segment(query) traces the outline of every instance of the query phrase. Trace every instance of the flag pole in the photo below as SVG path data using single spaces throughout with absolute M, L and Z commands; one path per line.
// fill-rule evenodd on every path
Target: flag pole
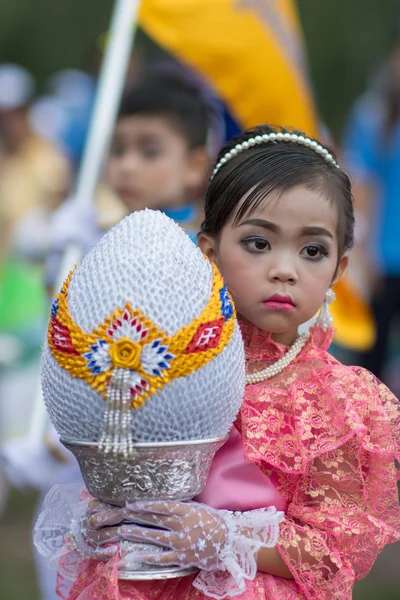
M 113 11 L 106 50 L 101 69 L 95 103 L 76 185 L 76 190 L 73 201 L 82 208 L 90 206 L 93 201 L 114 127 L 118 109 L 123 90 L 126 75 L 132 48 L 137 28 L 137 19 L 141 0 L 116 0 Z M 42 440 L 48 431 L 48 418 L 42 395 L 39 377 L 35 394 L 28 436 L 33 441 Z M 64 253 L 58 278 L 56 284 L 56 289 L 60 290 L 65 279 L 70 271 L 81 258 L 82 250 L 78 245 L 69 245 Z

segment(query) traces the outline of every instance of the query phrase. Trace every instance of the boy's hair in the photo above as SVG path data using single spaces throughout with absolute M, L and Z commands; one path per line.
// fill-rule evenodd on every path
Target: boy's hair
M 338 229 L 338 260 L 354 245 L 354 210 L 350 179 L 344 171 L 326 160 L 312 148 L 295 143 L 282 141 L 258 146 L 254 145 L 242 152 L 238 153 L 219 169 L 209 186 L 205 200 L 205 219 L 202 225 L 202 231 L 208 235 L 218 236 L 243 197 L 247 197 L 235 215 L 234 223 L 239 221 L 245 214 L 251 214 L 268 196 L 278 198 L 282 193 L 299 185 L 321 192 L 333 204 L 337 205 L 339 218 Z M 290 133 L 306 136 L 303 132 L 295 129 L 273 128 L 267 124 L 248 130 L 234 138 L 221 150 L 217 159 L 217 163 L 238 144 L 255 137 L 273 133 Z M 332 149 L 331 154 L 335 158 Z
M 199 87 L 196 87 L 177 74 L 173 73 L 152 72 L 147 74 L 123 99 L 120 107 L 119 118 L 136 115 L 162 116 L 172 120 L 179 129 L 186 140 L 190 149 L 206 146 L 210 122 L 209 107 Z

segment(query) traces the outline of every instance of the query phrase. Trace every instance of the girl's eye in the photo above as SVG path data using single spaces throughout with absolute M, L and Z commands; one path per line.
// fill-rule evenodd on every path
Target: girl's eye
M 327 250 L 323 247 L 319 245 L 313 244 L 311 244 L 307 246 L 302 250 L 301 254 L 307 258 L 315 261 L 327 256 L 328 256 L 328 254 Z
M 241 244 L 247 251 L 254 253 L 260 253 L 270 248 L 269 242 L 266 238 L 258 237 L 249 237 L 242 241 Z

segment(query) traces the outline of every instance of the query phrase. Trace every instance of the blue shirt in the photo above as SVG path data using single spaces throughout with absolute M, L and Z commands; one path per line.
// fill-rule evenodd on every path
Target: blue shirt
M 359 179 L 365 178 L 374 179 L 378 187 L 374 238 L 370 242 L 375 245 L 372 251 L 383 273 L 390 275 L 400 275 L 400 119 L 389 136 L 384 133 L 384 107 L 378 94 L 369 93 L 362 97 L 356 104 L 351 112 L 347 129 L 345 133 L 344 146 L 345 155 L 349 169 Z
M 175 221 L 182 227 L 193 242 L 197 245 L 198 221 L 198 210 L 196 206 L 192 205 L 186 205 L 171 208 L 163 210 L 164 214 Z

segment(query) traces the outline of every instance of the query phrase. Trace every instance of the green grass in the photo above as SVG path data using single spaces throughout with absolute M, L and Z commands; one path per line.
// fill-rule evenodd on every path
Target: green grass
M 32 552 L 32 518 L 37 499 L 37 494 L 33 493 L 24 494 L 15 490 L 11 490 L 8 499 L 6 510 L 0 521 L 0 600 L 41 600 L 36 582 L 35 569 Z

